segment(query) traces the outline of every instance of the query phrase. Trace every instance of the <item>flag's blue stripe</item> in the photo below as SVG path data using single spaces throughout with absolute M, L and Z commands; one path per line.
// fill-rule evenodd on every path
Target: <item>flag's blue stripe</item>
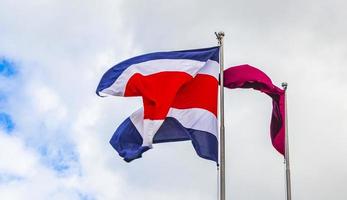
M 205 62 L 208 60 L 213 60 L 219 62 L 219 46 L 215 47 L 207 48 L 203 49 L 185 50 L 181 51 L 161 52 L 151 53 L 131 58 L 120 63 L 114 66 L 107 71 L 103 76 L 97 88 L 96 92 L 99 96 L 99 92 L 106 88 L 110 87 L 122 73 L 125 70 L 131 65 L 152 60 L 165 59 L 184 59 L 195 60 Z
M 120 156 L 124 158 L 125 161 L 130 162 L 130 161 L 141 157 L 142 153 L 148 150 L 150 148 L 144 148 L 141 146 L 143 141 L 143 139 L 130 119 L 131 118 L 127 118 L 117 129 L 110 141 L 110 143 Z
M 208 132 L 193 129 L 189 129 L 182 126 L 181 123 L 174 118 L 168 117 L 155 135 L 153 141 L 154 143 L 171 142 L 182 141 L 187 140 L 191 140 L 195 150 L 200 157 L 207 159 L 212 160 L 218 163 L 218 141 L 215 135 Z
M 197 153 L 200 157 L 218 162 L 218 141 L 216 137 L 212 134 L 207 132 L 191 129 L 187 129 L 182 126 L 176 119 L 172 118 L 166 118 L 163 124 L 156 134 L 153 143 L 171 142 L 189 140 L 191 140 L 194 147 Z M 141 146 L 143 141 L 142 137 L 135 127 L 131 120 L 128 117 L 118 128 L 112 137 L 110 142 L 113 147 L 125 161 L 129 162 L 133 160 L 141 157 L 143 152 L 147 151 L 150 148 Z

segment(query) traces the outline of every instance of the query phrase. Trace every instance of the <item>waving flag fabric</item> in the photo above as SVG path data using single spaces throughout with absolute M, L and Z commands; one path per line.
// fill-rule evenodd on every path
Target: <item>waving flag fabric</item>
M 104 74 L 98 86 L 96 91 L 98 95 L 105 94 L 117 96 L 141 96 L 143 100 L 143 108 L 135 112 L 118 127 L 110 142 L 111 144 L 126 161 L 130 161 L 137 158 L 141 157 L 142 153 L 151 148 L 153 143 L 169 142 L 176 141 L 191 140 L 198 155 L 204 158 L 216 161 L 218 160 L 217 119 L 217 101 L 218 89 L 219 59 L 219 46 L 210 48 L 193 50 L 154 53 L 143 55 L 126 60 L 114 66 Z
M 241 66 L 230 67 L 224 71 L 224 86 L 231 89 L 238 88 L 252 88 L 260 91 L 265 93 L 271 97 L 273 101 L 273 108 L 270 128 L 270 132 L 272 143 L 276 150 L 283 155 L 285 150 L 285 107 L 284 103 L 285 99 L 285 91 L 277 87 L 273 84 L 271 80 L 265 73 L 258 69 L 249 65 L 239 65 Z

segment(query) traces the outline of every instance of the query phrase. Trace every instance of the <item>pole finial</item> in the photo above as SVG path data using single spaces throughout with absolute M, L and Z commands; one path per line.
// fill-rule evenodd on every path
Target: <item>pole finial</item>
M 225 35 L 226 34 L 222 31 L 217 32 L 219 33 L 215 32 L 216 37 L 218 41 L 219 45 L 221 45 L 223 38 Z
M 287 89 L 288 85 L 288 83 L 286 82 L 282 82 L 282 87 L 285 91 Z

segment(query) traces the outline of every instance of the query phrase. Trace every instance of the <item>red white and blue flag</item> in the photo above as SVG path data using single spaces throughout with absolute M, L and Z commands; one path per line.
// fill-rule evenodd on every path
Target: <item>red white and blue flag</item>
M 104 94 L 119 96 L 141 96 L 143 100 L 143 108 L 135 112 L 120 125 L 111 139 L 110 143 L 123 158 L 128 162 L 137 158 L 141 157 L 142 153 L 151 148 L 153 143 L 169 142 L 191 140 L 192 143 L 197 153 L 200 157 L 218 162 L 218 133 L 217 110 L 218 88 L 219 64 L 219 47 L 201 49 L 180 51 L 151 53 L 128 59 L 116 65 L 107 71 L 103 76 L 97 88 L 97 95 Z

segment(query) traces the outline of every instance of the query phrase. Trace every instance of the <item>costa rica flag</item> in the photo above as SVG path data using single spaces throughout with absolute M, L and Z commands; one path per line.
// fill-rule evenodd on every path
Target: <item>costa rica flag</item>
M 120 125 L 111 138 L 110 143 L 124 160 L 128 162 L 141 157 L 142 153 L 152 148 L 152 143 L 173 142 L 178 141 L 191 140 L 193 146 L 200 157 L 218 162 L 218 128 L 217 111 L 218 89 L 219 63 L 219 47 L 212 47 L 203 49 L 152 53 L 139 56 L 126 60 L 114 66 L 105 73 L 101 79 L 96 91 L 98 95 L 104 94 L 116 96 L 140 96 L 143 100 L 143 107 L 135 112 Z

